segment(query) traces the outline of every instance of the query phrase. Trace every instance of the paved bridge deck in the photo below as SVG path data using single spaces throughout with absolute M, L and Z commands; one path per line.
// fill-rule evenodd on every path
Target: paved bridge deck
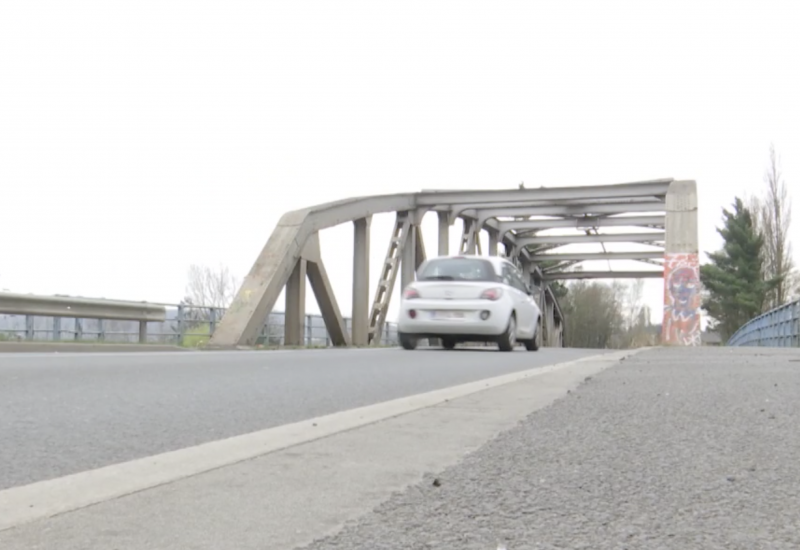
M 495 550 L 502 541 L 508 548 L 775 549 L 800 547 L 800 429 L 800 350 L 703 348 L 646 350 L 617 361 L 619 354 L 607 354 L 532 376 L 342 432 L 50 517 L 6 526 L 0 533 L 0 548 L 9 550 L 41 548 L 77 549 L 292 548 L 447 548 Z M 62 486 L 37 496 L 49 503 L 70 493 Z M 0 491 L 0 524 L 9 505 L 11 489 Z M 431 352 L 405 354 L 411 361 Z M 438 354 L 450 361 L 459 354 Z

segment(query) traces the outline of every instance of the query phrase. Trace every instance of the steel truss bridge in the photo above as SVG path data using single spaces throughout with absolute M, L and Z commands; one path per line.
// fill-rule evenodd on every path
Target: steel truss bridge
M 459 253 L 504 255 L 516 263 L 534 288 L 538 288 L 542 319 L 542 344 L 555 348 L 563 345 L 564 315 L 549 283 L 555 281 L 580 278 L 662 278 L 671 254 L 697 255 L 697 203 L 695 182 L 663 179 L 622 184 L 569 187 L 548 187 L 495 190 L 429 190 L 416 193 L 359 197 L 328 203 L 286 213 L 281 218 L 209 342 L 211 348 L 247 347 L 256 344 L 264 321 L 285 287 L 285 345 L 302 344 L 307 279 L 310 284 L 334 346 L 363 346 L 379 342 L 399 273 L 402 288 L 414 280 L 416 270 L 427 257 L 420 226 L 425 215 L 435 213 L 438 218 L 438 255 L 449 255 L 450 231 L 458 219 L 462 220 Z M 354 224 L 353 295 L 351 332 L 347 329 L 321 256 L 319 231 L 345 223 Z M 369 285 L 370 226 L 373 214 L 396 213 L 395 221 L 382 269 L 372 290 Z M 608 242 L 647 244 L 651 250 L 590 253 L 558 253 L 564 245 Z M 636 260 L 650 267 L 639 271 L 575 271 L 574 265 L 592 260 Z M 488 232 L 488 249 L 483 252 L 479 236 L 482 231 Z M 697 317 L 699 304 L 689 307 Z M 665 284 L 669 296 L 671 283 Z

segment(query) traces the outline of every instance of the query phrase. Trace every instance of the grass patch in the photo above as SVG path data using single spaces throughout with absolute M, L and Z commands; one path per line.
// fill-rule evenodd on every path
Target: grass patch
M 205 346 L 210 339 L 211 328 L 210 323 L 199 323 L 201 324 L 194 325 L 189 329 L 189 333 L 184 334 L 182 347 L 193 348 L 199 348 Z

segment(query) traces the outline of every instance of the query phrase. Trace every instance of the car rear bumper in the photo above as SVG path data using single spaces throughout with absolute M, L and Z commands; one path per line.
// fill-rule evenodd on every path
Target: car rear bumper
M 404 333 L 428 337 L 446 336 L 451 335 L 474 339 L 485 336 L 490 339 L 499 336 L 506 330 L 512 309 L 508 304 L 501 301 L 476 300 L 472 302 L 450 302 L 442 300 L 418 300 L 403 301 L 398 320 L 398 330 Z M 439 312 L 453 313 L 460 318 L 448 318 L 446 313 L 443 317 Z M 481 319 L 481 312 L 488 312 L 488 319 Z M 416 311 L 416 316 L 412 319 L 410 311 Z

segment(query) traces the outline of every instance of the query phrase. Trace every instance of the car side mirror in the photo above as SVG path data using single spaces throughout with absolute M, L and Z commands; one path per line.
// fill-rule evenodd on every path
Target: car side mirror
M 526 284 L 525 287 L 526 287 L 526 291 L 529 296 L 533 296 L 533 289 L 531 285 L 530 284 Z

